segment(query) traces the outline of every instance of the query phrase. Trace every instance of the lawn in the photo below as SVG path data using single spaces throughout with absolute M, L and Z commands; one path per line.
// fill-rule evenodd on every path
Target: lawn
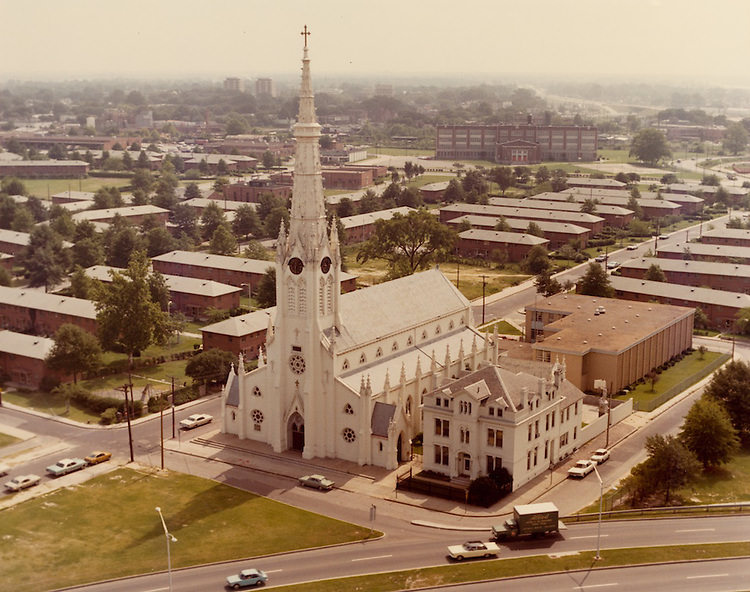
M 23 179 L 22 181 L 29 194 L 45 200 L 50 196 L 65 191 L 80 191 L 95 192 L 101 187 L 106 185 L 109 186 L 124 187 L 130 184 L 130 179 L 124 178 L 92 177 L 87 177 L 82 179 Z
M 90 412 L 79 408 L 71 403 L 68 414 L 66 403 L 63 397 L 39 391 L 14 391 L 3 393 L 3 399 L 8 402 L 21 407 L 28 408 L 54 416 L 62 416 L 81 423 L 98 423 L 100 419 L 99 415 Z
M 718 352 L 706 351 L 702 357 L 699 351 L 694 351 L 670 368 L 660 373 L 656 383 L 652 386 L 650 381 L 646 381 L 624 395 L 616 397 L 622 399 L 633 398 L 635 405 L 647 404 L 681 383 L 686 382 L 684 388 L 686 388 L 701 378 L 703 370 L 722 356 L 727 355 Z
M 503 335 L 512 335 L 516 336 L 521 335 L 521 331 L 520 331 L 514 326 L 504 320 L 500 320 L 495 322 L 489 323 L 483 326 L 479 327 L 479 331 L 493 333 L 496 326 L 498 330 L 498 334 Z
M 375 147 L 371 146 L 368 149 L 368 157 L 381 156 L 381 155 L 396 156 L 414 156 L 412 157 L 424 156 L 433 157 L 435 153 L 434 150 L 414 148 L 388 147 L 379 146 Z
M 446 175 L 436 175 L 425 174 L 415 177 L 408 181 L 407 186 L 410 187 L 414 187 L 418 188 L 428 184 L 439 182 L 446 182 L 450 181 L 453 177 Z
M 20 439 L 14 437 L 0 431 L 0 448 L 14 444 L 21 441 Z
M 713 504 L 713 503 L 750 501 L 750 448 L 744 448 L 728 463 L 718 468 L 703 472 L 698 479 L 689 485 L 677 491 L 677 495 L 692 503 L 701 504 Z
M 291 586 L 281 586 L 279 590 L 293 590 L 297 592 L 336 592 L 343 590 L 350 592 L 387 592 L 414 589 L 446 587 L 453 584 L 524 575 L 577 570 L 587 570 L 617 566 L 674 561 L 685 561 L 724 557 L 746 556 L 750 551 L 750 542 L 636 548 L 608 549 L 603 552 L 600 560 L 595 561 L 593 551 L 554 557 L 543 555 L 456 564 L 354 577 L 341 578 Z M 501 590 L 501 583 L 496 587 Z
M 164 533 L 155 506 L 161 506 L 168 529 L 179 540 L 171 546 L 172 564 L 174 568 L 358 540 L 371 536 L 370 529 L 335 520 L 299 509 L 216 482 L 184 474 L 119 469 L 75 487 L 62 489 L 4 510 L 0 514 L 0 579 L 3 589 L 19 592 L 76 585 L 107 578 L 165 570 Z

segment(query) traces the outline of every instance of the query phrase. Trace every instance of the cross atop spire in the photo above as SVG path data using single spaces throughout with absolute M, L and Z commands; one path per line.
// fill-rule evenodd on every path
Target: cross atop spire
M 300 34 L 304 37 L 304 48 L 307 49 L 307 44 L 308 38 L 311 33 L 308 30 L 307 25 L 304 25 L 304 29 L 303 30 Z

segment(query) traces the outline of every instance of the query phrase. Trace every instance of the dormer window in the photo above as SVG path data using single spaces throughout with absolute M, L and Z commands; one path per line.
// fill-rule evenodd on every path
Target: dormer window
M 376 352 L 376 358 L 378 358 L 382 357 L 383 353 L 382 348 L 378 347 L 377 351 Z

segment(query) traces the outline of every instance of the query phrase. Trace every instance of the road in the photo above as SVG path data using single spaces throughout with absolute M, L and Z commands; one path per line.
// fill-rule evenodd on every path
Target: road
M 408 540 L 388 536 L 376 541 L 291 553 L 287 553 L 246 561 L 229 562 L 181 570 L 173 572 L 174 588 L 186 592 L 220 590 L 227 575 L 254 565 L 268 572 L 271 584 L 288 585 L 335 577 L 340 577 L 439 565 L 448 565 L 452 563 L 446 556 L 446 546 L 473 537 L 487 538 L 489 532 L 458 533 L 447 531 L 423 529 L 421 536 Z M 601 534 L 601 555 L 606 556 L 607 549 L 651 545 L 688 544 L 745 541 L 750 524 L 750 516 L 666 519 L 657 521 L 658 529 L 651 520 L 603 523 Z M 595 549 L 597 538 L 597 524 L 572 525 L 560 536 L 553 539 L 515 542 L 501 545 L 501 557 L 522 557 L 543 554 L 572 553 Z M 167 581 L 167 574 L 161 573 L 80 587 L 91 592 L 152 592 L 163 589 Z M 172 546 L 173 558 L 179 554 L 179 541 Z M 335 565 L 335 574 L 330 570 Z

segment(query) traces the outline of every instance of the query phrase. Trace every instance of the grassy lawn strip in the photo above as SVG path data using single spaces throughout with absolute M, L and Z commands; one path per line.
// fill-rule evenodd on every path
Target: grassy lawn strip
M 20 439 L 16 438 L 5 433 L 0 432 L 0 448 L 14 444 L 21 441 Z
M 110 178 L 106 177 L 87 177 L 81 180 L 79 190 L 79 179 L 22 179 L 23 183 L 29 193 L 43 200 L 47 200 L 48 194 L 51 195 L 65 191 L 73 191 L 96 192 L 101 186 L 110 186 L 123 187 L 130 184 L 130 179 L 115 177 Z
M 122 468 L 69 489 L 62 489 L 4 510 L 0 514 L 0 580 L 3 589 L 21 592 L 39 589 L 39 582 L 54 579 L 55 587 L 70 586 L 107 578 L 113 578 L 165 569 L 164 534 L 155 506 L 160 506 L 169 529 L 179 541 L 172 545 L 172 566 L 181 567 L 364 539 L 370 536 L 370 530 L 299 509 L 213 481 L 176 473 L 157 474 Z
M 744 556 L 750 554 L 750 542 L 740 543 L 729 543 L 604 550 L 600 561 L 594 561 L 594 551 L 554 558 L 547 555 L 489 561 L 481 561 L 373 575 L 334 579 L 291 586 L 280 586 L 279 590 L 330 592 L 349 591 L 386 592 L 477 581 L 489 579 L 554 572 L 650 563 Z
M 499 334 L 504 335 L 521 335 L 521 332 L 514 326 L 504 320 L 500 320 L 483 326 L 479 329 L 483 332 L 493 332 L 495 326 L 497 326 Z

